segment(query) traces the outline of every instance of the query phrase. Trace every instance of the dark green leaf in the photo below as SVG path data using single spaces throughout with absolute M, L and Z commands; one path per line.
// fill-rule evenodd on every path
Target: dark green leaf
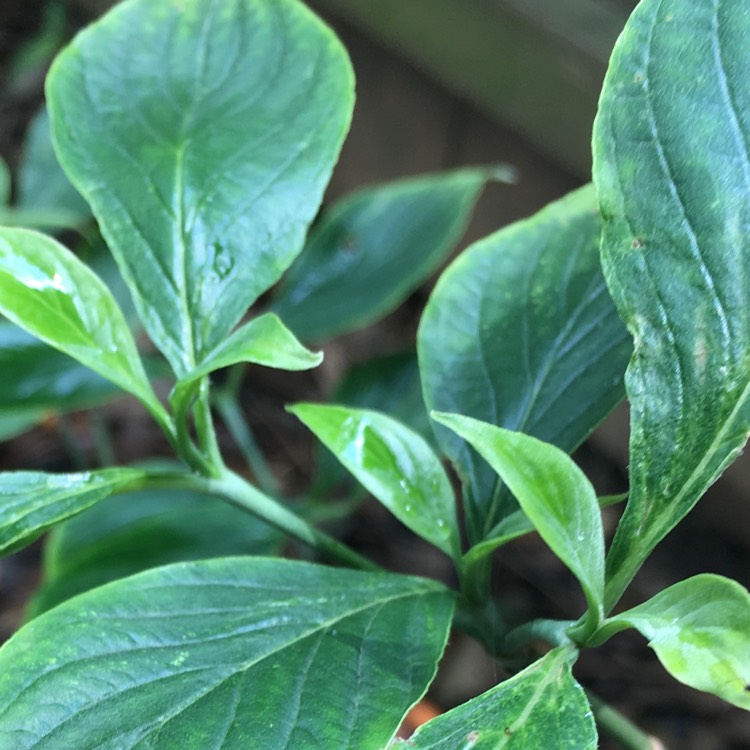
M 678 523 L 741 450 L 750 427 L 750 287 L 747 269 L 750 258 L 750 236 L 746 230 L 750 209 L 750 76 L 750 18 L 745 0 L 644 0 L 635 11 L 615 50 L 604 87 L 594 136 L 595 176 L 604 223 L 602 259 L 611 293 L 636 342 L 625 385 L 631 402 L 630 499 L 608 556 L 608 607 L 613 605 L 654 546 Z
M 75 595 L 125 576 L 170 563 L 242 554 L 254 555 L 275 553 L 280 545 L 281 534 L 251 515 L 212 497 L 192 492 L 151 491 L 124 494 L 101 501 L 81 514 L 54 529 L 45 543 L 42 586 L 36 593 L 26 614 L 33 617 Z
M 255 748 L 381 750 L 388 744 L 405 712 L 422 694 L 432 678 L 449 632 L 454 597 L 443 586 L 423 579 L 329 568 L 299 562 L 257 558 L 228 558 L 162 567 L 91 591 L 65 603 L 27 624 L 0 651 L 0 746 L 21 750 L 147 748 L 154 750 L 250 749 Z
M 300 404 L 288 409 L 304 422 L 336 457 L 362 484 L 373 495 L 410 529 L 456 559 L 461 553 L 453 490 L 439 460 L 425 441 L 419 435 L 395 420 L 377 412 L 312 404 Z
M 520 673 L 483 694 L 432 720 L 418 730 L 411 739 L 395 744 L 399 748 L 415 750 L 595 750 L 597 746 L 597 734 L 591 711 L 583 690 L 570 674 L 570 654 L 563 649 L 555 649 Z
M 301 249 L 309 223 L 315 215 L 351 117 L 353 78 L 345 52 L 333 34 L 297 0 L 186 0 L 181 3 L 128 0 L 83 32 L 57 59 L 46 82 L 53 136 L 63 168 L 89 203 L 133 293 L 141 317 L 149 333 L 181 377 L 191 370 L 224 339 L 254 300 L 277 280 Z
M 21 409 L 34 409 L 40 413 L 80 408 L 100 403 L 120 391 L 109 382 L 78 362 L 45 344 L 16 326 L 6 322 L 0 322 L 0 370 L 3 374 L 3 387 L 0 391 L 0 415 L 16 412 Z
M 82 511 L 108 496 L 138 486 L 144 478 L 144 472 L 134 469 L 121 468 L 70 474 L 51 474 L 21 471 L 0 474 L 0 553 L 6 554 L 27 544 L 51 526 Z
M 42 107 L 30 124 L 18 172 L 18 195 L 16 205 L 24 214 L 32 218 L 46 216 L 52 220 L 46 223 L 54 226 L 56 216 L 59 227 L 80 226 L 91 218 L 91 211 L 85 201 L 72 185 L 60 166 L 53 149 L 47 108 Z
M 31 334 L 72 357 L 143 401 L 152 412 L 164 414 L 164 410 L 151 389 L 126 321 L 108 289 L 93 272 L 64 247 L 51 238 L 29 230 L 2 228 L 0 232 L 0 312 Z
M 284 279 L 273 307 L 299 337 L 307 341 L 318 341 L 370 324 L 395 308 L 438 267 L 462 235 L 482 187 L 494 175 L 491 169 L 468 169 L 440 175 L 423 176 L 360 191 L 344 199 L 327 213 L 313 232 L 302 254 Z
M 636 628 L 647 639 L 665 668 L 678 680 L 697 689 L 712 693 L 737 706 L 750 710 L 750 597 L 748 591 L 734 581 L 714 575 L 704 574 L 683 581 L 670 587 L 643 604 L 616 616 L 605 623 L 600 640 L 604 640 L 613 633 L 626 627 Z
M 632 346 L 607 292 L 598 262 L 599 225 L 592 190 L 586 187 L 549 206 L 534 217 L 504 229 L 469 248 L 441 276 L 422 318 L 417 342 L 425 401 L 430 409 L 460 413 L 536 437 L 571 452 L 623 397 L 622 377 Z M 464 485 L 467 529 L 471 543 L 483 541 L 495 525 L 518 508 L 494 473 L 460 438 L 439 427 L 436 433 L 447 456 L 456 464 Z
M 593 618 L 599 617 L 604 593 L 604 535 L 601 516 L 594 489 L 586 477 L 567 454 L 554 446 L 529 436 L 507 430 L 464 416 L 434 413 L 433 417 L 465 439 L 491 465 L 518 500 L 522 509 L 544 540 L 579 580 L 585 593 Z

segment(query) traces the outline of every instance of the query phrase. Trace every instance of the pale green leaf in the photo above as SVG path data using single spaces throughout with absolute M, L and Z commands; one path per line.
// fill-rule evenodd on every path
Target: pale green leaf
M 360 482 L 363 486 L 411 530 L 453 557 L 460 557 L 460 542 L 453 490 L 438 458 L 423 438 L 397 421 L 379 412 L 315 404 L 299 404 L 288 409 L 314 432 L 316 436 Z
M 625 384 L 631 404 L 630 499 L 608 556 L 608 608 L 613 605 L 654 546 L 677 524 L 740 451 L 750 429 L 750 235 L 746 230 L 750 207 L 750 45 L 750 19 L 746 0 L 643 0 L 631 18 L 616 47 L 605 82 L 594 137 L 594 175 L 604 222 L 602 259 L 610 291 L 636 343 Z
M 425 402 L 430 409 L 459 413 L 540 438 L 569 452 L 578 446 L 624 396 L 623 374 L 633 347 L 608 295 L 599 264 L 600 227 L 593 192 L 588 186 L 552 204 L 536 215 L 500 231 L 471 246 L 442 274 L 422 317 L 418 337 L 418 349 Z M 446 454 L 456 465 L 464 486 L 467 533 L 472 544 L 485 540 L 492 529 L 518 507 L 495 474 L 458 436 L 438 426 L 435 432 Z
M 433 413 L 435 419 L 461 436 L 490 464 L 517 499 L 522 509 L 547 544 L 579 580 L 586 595 L 592 617 L 596 620 L 601 609 L 604 591 L 604 537 L 601 515 L 594 490 L 587 478 L 568 455 L 554 446 L 524 434 L 510 431 L 465 416 Z
M 359 191 L 341 201 L 325 214 L 310 236 L 303 252 L 282 282 L 273 307 L 298 336 L 307 341 L 318 341 L 371 324 L 395 308 L 436 269 L 461 237 L 480 192 L 487 180 L 503 174 L 497 170 L 477 168 L 413 178 Z
M 163 412 L 146 376 L 132 336 L 124 317 L 108 289 L 93 272 L 64 247 L 51 238 L 30 230 L 0 228 L 0 312 L 23 329 L 75 359 L 143 401 L 154 412 Z
M 433 676 L 448 636 L 454 596 L 439 584 L 422 579 L 322 567 L 300 562 L 248 557 L 182 563 L 142 573 L 83 594 L 31 621 L 0 649 L 0 746 L 21 750 L 121 750 L 125 748 L 200 750 L 246 750 L 254 748 L 381 750 L 388 744 L 407 709 L 420 698 Z
M 643 604 L 620 614 L 607 621 L 599 640 L 604 640 L 613 633 L 626 627 L 636 628 L 647 639 L 665 668 L 678 680 L 697 689 L 712 693 L 737 706 L 750 711 L 750 593 L 734 581 L 706 573 L 683 581 L 668 588 Z
M 301 249 L 309 223 L 315 215 L 351 117 L 353 78 L 346 53 L 331 31 L 297 0 L 126 0 L 78 36 L 55 61 L 47 80 L 47 95 L 56 150 L 66 172 L 90 205 L 131 289 L 144 326 L 181 377 L 191 370 L 233 329 L 252 302 L 278 279 Z
M 84 510 L 107 496 L 137 487 L 145 477 L 144 472 L 136 469 L 120 468 L 69 474 L 52 474 L 24 471 L 0 473 L 0 553 L 6 554 L 31 542 L 49 527 Z
M 430 721 L 419 729 L 409 740 L 396 742 L 395 747 L 411 750 L 594 750 L 597 746 L 597 732 L 588 702 L 582 688 L 571 675 L 570 655 L 565 649 L 555 649 L 518 674 L 479 696 Z

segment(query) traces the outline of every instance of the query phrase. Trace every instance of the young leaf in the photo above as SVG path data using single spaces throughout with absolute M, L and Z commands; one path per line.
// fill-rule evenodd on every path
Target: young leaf
M 253 748 L 383 750 L 408 709 L 422 695 L 433 676 L 447 638 L 453 606 L 453 595 L 439 584 L 422 579 L 338 569 L 277 559 L 227 558 L 164 567 L 109 584 L 67 602 L 25 625 L 0 651 L 0 746 L 23 750 L 45 746 L 81 750 L 130 747 L 247 750 Z
M 430 721 L 419 729 L 410 739 L 395 744 L 395 748 L 414 750 L 527 750 L 533 748 L 563 750 L 595 750 L 597 746 L 597 732 L 587 699 L 581 687 L 571 675 L 570 654 L 563 648 L 552 651 L 517 675 L 483 694 Z
M 106 400 L 120 391 L 112 384 L 86 367 L 35 338 L 11 323 L 0 322 L 0 370 L 3 374 L 3 387 L 0 391 L 0 414 L 25 409 L 60 411 L 91 406 Z
M 466 169 L 444 174 L 417 177 L 359 191 L 336 204 L 313 231 L 304 251 L 285 277 L 272 307 L 304 341 L 318 341 L 370 324 L 393 309 L 434 271 L 460 238 L 482 188 L 499 170 Z
M 163 413 L 163 408 L 152 391 L 127 323 L 108 289 L 91 270 L 55 240 L 39 233 L 23 229 L 0 228 L 0 312 L 29 333 L 72 357 L 140 399 L 155 413 Z
M 697 689 L 712 693 L 737 706 L 750 711 L 750 593 L 736 582 L 715 575 L 705 574 L 685 580 L 666 589 L 645 603 L 608 620 L 603 629 L 605 637 L 626 627 L 636 628 L 647 639 L 665 668 L 678 680 Z
M 604 223 L 602 259 L 610 291 L 637 344 L 625 383 L 631 404 L 630 499 L 608 556 L 608 608 L 612 607 L 653 547 L 678 523 L 741 450 L 750 428 L 750 288 L 747 267 L 750 260 L 750 235 L 744 230 L 745 216 L 750 215 L 750 77 L 746 74 L 750 67 L 750 17 L 745 0 L 644 0 L 635 11 L 618 43 L 605 81 L 594 137 L 594 172 Z
M 54 142 L 63 168 L 90 205 L 131 289 L 146 329 L 181 377 L 191 370 L 230 333 L 252 302 L 278 279 L 301 249 L 307 228 L 316 212 L 350 120 L 353 101 L 353 78 L 346 53 L 334 35 L 297 0 L 187 0 L 178 3 L 161 0 L 126 0 L 78 36 L 56 60 L 46 82 Z
M 463 438 L 490 464 L 517 499 L 522 509 L 547 544 L 579 580 L 586 596 L 592 616 L 596 620 L 601 610 L 604 591 L 604 537 L 601 515 L 594 490 L 589 481 L 568 455 L 556 447 L 520 433 L 512 432 L 465 416 L 435 413 L 433 417 Z
M 192 383 L 218 369 L 241 363 L 252 363 L 274 368 L 294 371 L 314 368 L 320 364 L 323 358 L 321 353 L 311 352 L 302 345 L 275 314 L 264 314 L 242 326 L 226 339 L 197 366 L 182 378 L 177 385 L 178 389 L 189 388 Z
M 45 542 L 42 585 L 36 592 L 26 612 L 27 617 L 34 617 L 73 596 L 119 578 L 170 563 L 235 555 L 269 555 L 277 552 L 282 538 L 280 533 L 255 517 L 232 506 L 216 502 L 214 497 L 186 491 L 176 492 L 150 490 L 122 495 L 99 502 L 79 515 L 54 528 Z
M 622 378 L 632 346 L 606 290 L 599 263 L 599 221 L 591 187 L 570 194 L 529 219 L 502 230 L 470 247 L 443 273 L 424 312 L 418 333 L 418 349 L 424 396 L 428 408 L 464 414 L 539 438 L 568 451 L 575 449 L 624 396 Z M 445 453 L 456 464 L 464 484 L 467 531 L 472 544 L 484 540 L 493 527 L 518 508 L 491 469 L 458 436 L 438 427 L 435 432 Z
M 119 468 L 71 474 L 49 474 L 38 472 L 13 472 L 0 474 L 0 554 L 7 554 L 31 542 L 49 527 L 82 511 L 108 496 L 137 486 L 144 479 L 144 472 L 136 469 Z
M 453 490 L 439 460 L 422 437 L 390 417 L 376 412 L 339 407 L 310 404 L 299 404 L 288 409 L 308 426 L 321 441 L 360 482 L 407 527 L 454 558 L 458 558 L 461 553 Z

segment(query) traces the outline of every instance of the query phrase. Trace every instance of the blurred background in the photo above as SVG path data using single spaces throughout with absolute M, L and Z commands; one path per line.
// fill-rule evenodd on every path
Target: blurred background
M 350 52 L 357 78 L 358 98 L 353 125 L 327 196 L 329 202 L 357 187 L 422 173 L 475 164 L 508 164 L 516 171 L 516 184 L 489 184 L 460 247 L 527 215 L 590 180 L 590 134 L 600 87 L 612 46 L 635 3 L 630 0 L 310 0 L 309 5 L 333 26 Z M 670 747 L 691 750 L 738 750 L 750 748 L 750 721 L 746 713 L 679 685 L 666 675 L 638 635 L 623 634 L 605 647 L 584 656 L 576 671 L 580 680 Z M 304 490 L 312 452 L 309 438 L 282 410 L 283 403 L 328 395 L 348 368 L 375 354 L 387 354 L 413 346 L 418 318 L 429 295 L 430 283 L 410 296 L 404 306 L 373 327 L 326 342 L 324 368 L 312 374 L 282 375 L 252 370 L 250 418 L 260 424 L 258 439 L 290 494 Z M 42 103 L 44 72 L 55 53 L 77 29 L 111 6 L 110 0 L 0 0 L 0 156 L 15 170 L 29 120 Z M 700 572 L 720 573 L 750 586 L 750 463 L 742 457 L 658 549 L 632 586 L 625 603 L 637 603 L 674 582 Z M 576 595 L 573 581 L 537 539 L 532 537 L 512 544 L 498 556 L 498 587 L 513 610 L 533 616 L 564 617 Z M 65 469 L 67 438 L 74 437 L 86 452 L 94 440 L 87 417 L 73 415 L 63 436 L 55 419 L 0 445 L 0 469 Z M 575 455 L 601 493 L 624 491 L 627 484 L 627 412 L 625 406 L 616 412 Z M 445 709 L 489 687 L 502 675 L 478 647 L 457 634 L 431 697 Z M 351 539 L 365 547 L 385 547 L 388 564 L 395 569 L 428 574 L 442 563 L 377 508 L 367 506 L 361 518 L 366 530 L 349 530 Z M 39 544 L 0 562 L 0 640 L 17 628 L 25 601 L 38 578 Z M 143 416 L 128 405 L 113 408 L 107 417 L 119 442 L 119 462 L 162 452 L 164 447 Z M 603 748 L 619 747 L 603 737 Z

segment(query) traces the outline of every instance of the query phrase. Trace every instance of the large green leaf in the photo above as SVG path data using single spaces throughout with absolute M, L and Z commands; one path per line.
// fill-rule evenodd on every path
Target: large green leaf
M 316 212 L 351 117 L 353 78 L 346 54 L 334 35 L 297 0 L 126 0 L 76 38 L 54 63 L 46 84 L 53 136 L 62 166 L 89 203 L 132 291 L 144 325 L 180 377 L 189 371 L 222 341 L 255 299 L 275 282 L 301 249 L 308 226 Z
M 380 750 L 389 742 L 406 710 L 422 695 L 433 676 L 447 637 L 453 608 L 453 595 L 441 585 L 423 579 L 329 568 L 299 562 L 258 558 L 227 558 L 161 567 L 83 594 L 30 622 L 0 650 L 0 746 L 23 750 L 36 749 L 119 750 L 123 748 L 247 750 L 253 748 Z
M 432 720 L 419 729 L 410 739 L 395 743 L 395 747 L 414 750 L 595 750 L 597 746 L 597 732 L 588 702 L 582 688 L 571 675 L 570 654 L 564 649 L 555 649 L 517 675 L 483 694 Z
M 632 347 L 608 295 L 598 263 L 599 224 L 592 190 L 586 187 L 549 206 L 535 216 L 492 235 L 467 249 L 442 275 L 423 314 L 417 341 L 425 402 L 430 409 L 460 413 L 534 436 L 571 452 L 624 396 L 622 378 Z M 502 519 L 517 508 L 495 473 L 459 437 L 439 427 L 436 433 L 447 456 L 456 464 L 464 484 L 467 529 L 471 543 L 481 542 Z
M 313 404 L 299 404 L 288 409 L 299 418 L 361 483 L 407 527 L 454 558 L 460 557 L 461 549 L 453 489 L 440 461 L 423 438 L 397 421 L 381 413 L 344 407 Z
M 745 229 L 750 218 L 750 45 L 750 18 L 745 0 L 644 0 L 631 18 L 616 47 L 606 79 L 594 136 L 595 177 L 604 223 L 602 258 L 610 291 L 637 344 L 625 383 L 631 404 L 630 499 L 608 556 L 608 605 L 613 605 L 654 546 L 671 530 L 740 451 L 750 429 L 750 286 L 747 268 L 750 261 L 750 236 Z
M 302 254 L 285 277 L 273 308 L 304 341 L 317 341 L 367 325 L 395 308 L 438 267 L 463 234 L 470 214 L 484 184 L 494 173 L 489 169 L 466 169 L 440 175 L 422 176 L 359 191 L 335 205 L 314 230 Z
M 554 446 L 518 432 L 513 432 L 465 416 L 435 413 L 433 417 L 465 439 L 488 462 L 514 494 L 523 510 L 543 539 L 579 580 L 586 595 L 593 624 L 600 618 L 604 593 L 604 535 L 601 516 L 594 489 L 586 477 L 567 454 Z
M 153 392 L 145 373 L 132 336 L 122 313 L 108 289 L 94 273 L 65 248 L 50 237 L 25 229 L 0 228 L 0 312 L 33 335 L 72 357 L 143 401 L 153 413 L 167 419 L 163 408 Z
M 23 471 L 0 474 L 0 553 L 6 554 L 29 543 L 49 527 L 82 511 L 108 496 L 138 486 L 144 478 L 144 472 L 136 469 L 120 468 L 69 474 L 51 474 Z
M 695 688 L 712 693 L 737 706 L 750 710 L 750 593 L 736 582 L 714 575 L 704 574 L 683 581 L 668 588 L 643 604 L 620 614 L 606 622 L 597 640 L 602 641 L 619 630 L 630 627 L 635 628 L 646 638 L 667 670 L 680 681 Z
M 21 409 L 56 411 L 79 408 L 96 404 L 119 392 L 111 383 L 76 361 L 45 344 L 16 326 L 6 322 L 0 322 L 0 370 L 3 374 L 3 387 L 0 391 L 0 415 L 16 412 Z
M 279 532 L 251 515 L 212 497 L 193 492 L 170 492 L 149 490 L 106 499 L 52 530 L 45 544 L 42 586 L 37 591 L 27 611 L 27 616 L 34 616 L 75 595 L 119 578 L 170 563 L 242 554 L 255 555 L 277 553 L 282 536 Z

